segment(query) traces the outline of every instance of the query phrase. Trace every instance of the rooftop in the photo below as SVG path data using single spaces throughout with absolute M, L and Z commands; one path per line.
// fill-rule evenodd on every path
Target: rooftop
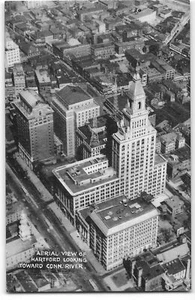
M 177 245 L 179 244 L 176 244 L 175 246 L 175 243 L 171 243 L 169 246 L 169 244 L 162 247 L 161 248 L 154 251 L 152 252 L 155 253 L 159 261 L 161 261 L 165 263 L 167 263 L 173 260 L 178 258 L 178 256 L 182 257 L 186 256 L 189 252 L 189 248 L 187 243 Z
M 165 163 L 166 159 L 162 156 L 158 154 L 155 154 L 155 164 Z
M 103 155 L 98 156 L 89 158 L 69 165 L 65 165 L 60 167 L 53 170 L 53 173 L 58 179 L 61 183 L 71 195 L 76 193 L 77 194 L 82 193 L 85 189 L 89 190 L 91 188 L 109 181 L 119 179 L 116 175 L 116 171 L 112 167 L 108 167 L 108 162 L 107 158 Z
M 178 258 L 176 259 L 175 259 L 167 263 L 163 264 L 163 267 L 168 271 L 168 275 L 173 275 L 178 273 L 184 270 L 185 268 L 183 264 L 179 258 Z
M 167 160 L 168 158 L 169 163 L 175 164 L 176 163 L 185 161 L 190 159 L 191 155 L 191 151 L 189 147 L 187 145 L 184 147 L 180 148 L 173 151 L 169 154 L 166 154 L 164 155 Z M 179 159 L 174 159 L 176 157 Z
M 146 280 L 150 280 L 164 273 L 164 271 L 163 269 L 158 262 L 157 258 L 152 254 L 152 253 L 148 252 L 136 258 L 136 266 L 143 269 L 143 278 Z
M 42 102 L 42 100 L 38 94 L 34 91 L 30 90 L 24 90 L 20 92 L 20 96 L 24 102 L 25 101 L 30 107 L 31 105 L 31 108 L 35 107 L 38 103 L 38 102 Z
M 175 142 L 176 138 L 177 138 L 177 134 L 175 132 L 171 132 L 169 133 L 168 133 L 164 135 L 163 134 L 160 138 L 162 142 L 166 143 L 170 143 Z
M 39 269 L 38 269 L 35 273 L 33 269 L 29 269 L 31 270 L 28 270 L 28 272 L 30 276 L 35 283 L 38 288 L 44 287 L 45 285 L 49 284 L 49 283 L 41 273 Z
M 67 85 L 56 93 L 64 104 L 66 105 L 66 104 L 70 105 L 74 104 L 91 99 L 90 95 L 81 88 L 82 87 L 77 86 L 73 86 Z
M 50 83 L 50 81 L 51 81 L 47 71 L 45 70 L 35 70 L 35 73 L 37 77 L 39 83 Z
M 19 253 L 24 252 L 34 247 L 34 245 L 36 242 L 36 240 L 34 236 L 33 235 L 31 239 L 24 241 L 22 241 L 19 236 L 18 236 L 14 238 L 7 243 L 6 244 L 6 257 L 8 258 L 14 256 Z
M 125 229 L 152 217 L 158 216 L 158 211 L 152 204 L 147 201 L 141 196 L 134 200 L 130 200 L 123 196 L 119 196 L 108 201 L 96 204 L 94 207 L 87 208 L 80 211 L 80 212 L 85 219 L 88 215 L 100 229 L 103 233 L 106 236 Z
M 27 272 L 28 271 L 23 270 L 14 275 L 23 287 L 25 292 L 36 292 L 38 291 L 37 287 L 36 287 L 34 282 L 31 280 Z
M 169 197 L 165 202 L 166 204 L 173 209 L 176 209 L 181 206 L 185 204 L 184 203 L 179 197 L 175 195 L 176 196 L 174 196 L 170 199 Z

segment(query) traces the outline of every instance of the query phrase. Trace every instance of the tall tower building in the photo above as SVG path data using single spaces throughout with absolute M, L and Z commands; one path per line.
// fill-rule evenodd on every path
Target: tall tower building
M 134 199 L 142 191 L 155 195 L 163 192 L 165 187 L 166 175 L 166 160 L 162 157 L 156 154 L 155 155 L 156 135 L 156 131 L 148 119 L 148 112 L 145 106 L 145 93 L 142 86 L 140 77 L 137 72 L 134 76 L 133 81 L 130 82 L 126 108 L 123 111 L 123 118 L 119 124 L 117 133 L 113 134 L 112 155 L 112 165 L 121 181 L 121 187 L 124 191 L 124 194 L 131 199 Z
M 18 141 L 19 153 L 30 167 L 33 168 L 33 163 L 37 161 L 42 161 L 50 159 L 53 159 L 54 153 L 54 143 L 53 120 L 53 112 L 52 108 L 48 105 L 42 102 L 42 100 L 35 91 L 29 90 L 23 90 L 20 94 L 20 100 L 14 102 L 16 110 L 16 115 L 18 135 Z

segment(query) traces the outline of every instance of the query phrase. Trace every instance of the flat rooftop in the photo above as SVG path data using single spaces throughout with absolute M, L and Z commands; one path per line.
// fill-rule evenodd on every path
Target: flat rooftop
M 72 86 L 68 85 L 66 86 L 56 93 L 60 98 L 62 102 L 66 105 L 68 102 L 68 105 L 76 104 L 77 103 L 91 99 L 90 95 L 84 91 L 81 87 L 77 86 Z
M 96 204 L 94 207 L 92 206 L 86 209 L 80 210 L 80 212 L 84 219 L 88 216 L 92 219 L 105 235 L 113 234 L 113 233 L 117 232 L 141 222 L 145 220 L 158 215 L 158 211 L 151 203 L 147 201 L 141 196 L 134 200 L 130 200 L 123 196 L 119 196 L 108 201 Z
M 168 154 L 165 154 L 164 156 L 168 161 L 169 163 L 173 164 L 177 164 L 178 162 L 182 162 L 188 160 L 190 160 L 191 156 L 191 151 L 190 146 L 189 148 L 186 144 L 185 147 L 180 148 L 175 150 Z M 178 160 L 173 160 L 174 156 L 177 156 L 178 158 Z
M 110 181 L 118 178 L 116 175 L 116 171 L 111 167 L 106 167 L 107 159 L 103 154 L 98 156 L 89 158 L 69 165 L 65 165 L 57 168 L 53 170 L 53 173 L 70 194 L 78 194 L 84 191 L 99 185 Z M 105 168 L 98 171 L 94 171 L 93 173 L 89 174 L 85 171 L 87 167 L 92 167 L 99 163 L 105 163 Z
M 159 154 L 155 154 L 155 164 L 165 163 L 166 161 L 166 159 L 160 155 Z
M 40 83 L 50 83 L 51 81 L 47 71 L 45 70 L 35 70 L 36 75 L 39 82 Z
M 6 257 L 8 258 L 16 255 L 17 254 L 24 252 L 34 247 L 34 245 L 36 241 L 35 237 L 33 235 L 31 239 L 24 241 L 21 240 L 19 236 L 18 236 L 14 238 L 7 243 L 6 244 Z

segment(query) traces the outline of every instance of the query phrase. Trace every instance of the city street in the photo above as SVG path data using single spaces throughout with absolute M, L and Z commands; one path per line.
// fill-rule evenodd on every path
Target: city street
M 25 201 L 26 207 L 28 209 L 31 221 L 46 240 L 46 241 L 50 246 L 50 248 L 56 251 L 80 251 L 72 239 L 63 227 L 59 223 L 59 221 L 51 211 L 46 208 L 42 209 L 40 205 L 41 199 L 39 202 L 36 194 L 26 195 L 22 187 L 25 186 L 25 189 L 28 190 L 28 180 L 23 179 L 21 183 L 19 178 L 19 174 L 15 175 L 8 165 L 7 165 L 6 169 L 8 174 L 7 175 L 7 179 L 11 187 L 18 198 L 23 200 L 20 201 Z M 99 291 L 104 291 L 108 290 L 98 275 L 94 271 L 92 266 L 88 263 L 85 263 L 86 269 L 78 269 L 75 271 L 71 270 L 71 277 L 78 286 L 82 286 L 82 289 L 88 291 L 94 291 L 88 280 L 92 278 L 98 287 Z M 48 224 L 52 224 L 49 227 Z

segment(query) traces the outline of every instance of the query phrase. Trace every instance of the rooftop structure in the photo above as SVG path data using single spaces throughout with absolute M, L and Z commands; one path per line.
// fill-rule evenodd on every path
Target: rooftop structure
M 82 102 L 91 99 L 91 96 L 80 87 L 78 86 L 73 86 L 67 85 L 67 86 L 63 88 L 59 91 L 56 93 L 63 104 L 68 108 L 70 105 Z
M 112 167 L 108 167 L 108 162 L 107 158 L 103 155 L 99 155 L 99 156 L 86 159 L 72 164 L 67 166 L 66 165 L 58 168 L 53 171 L 54 174 L 67 190 L 72 194 L 79 194 L 85 190 L 89 190 L 90 188 L 94 188 L 95 186 L 117 178 L 116 173 Z
M 39 83 L 39 84 L 50 83 L 50 78 L 47 71 L 45 70 L 35 70 L 35 72 L 37 79 Z
M 132 201 L 123 196 L 116 197 L 105 202 L 94 204 L 90 207 L 86 209 L 77 211 L 77 228 L 83 240 L 91 246 L 94 253 L 98 260 L 102 263 L 106 270 L 110 270 L 123 264 L 123 260 L 127 255 L 134 256 L 139 253 L 142 253 L 144 249 L 152 247 L 156 244 L 158 223 L 158 210 L 151 204 L 152 196 L 144 193 Z
M 98 227 L 105 236 L 111 235 L 126 229 L 141 222 L 147 218 L 149 219 L 158 215 L 157 209 L 150 203 L 149 203 L 141 196 L 135 199 L 130 201 L 124 196 L 119 196 L 119 197 L 112 199 L 108 201 L 97 204 L 94 209 L 91 207 L 79 212 L 84 216 L 89 216 Z

